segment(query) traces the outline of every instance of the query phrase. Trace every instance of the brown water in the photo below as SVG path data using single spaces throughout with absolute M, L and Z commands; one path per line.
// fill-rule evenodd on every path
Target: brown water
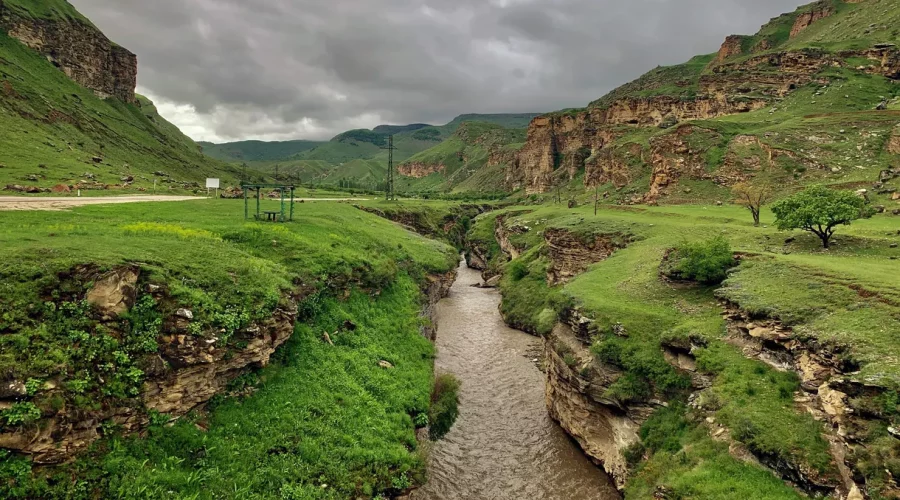
M 497 291 L 470 287 L 481 280 L 479 274 L 463 265 L 448 298 L 441 301 L 437 310 L 437 373 L 453 373 L 462 382 L 460 415 L 451 432 L 441 441 L 435 443 L 430 455 L 429 482 L 411 497 L 416 500 L 492 500 L 511 499 L 610 500 L 620 498 L 608 477 L 588 460 L 558 425 L 549 418 L 545 404 L 544 377 L 532 360 L 540 345 L 541 340 L 505 326 L 498 312 L 500 297 Z

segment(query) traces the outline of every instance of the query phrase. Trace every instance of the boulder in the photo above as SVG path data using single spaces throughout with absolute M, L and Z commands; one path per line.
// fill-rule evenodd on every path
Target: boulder
M 900 200 L 900 192 L 896 192 L 892 194 L 891 199 L 895 201 Z
M 130 183 L 134 181 L 134 177 L 130 175 L 127 175 L 120 178 L 121 182 Z
M 220 193 L 220 198 L 227 199 L 236 199 L 243 198 L 244 194 L 243 190 L 238 187 L 228 187 Z
M 25 192 L 25 188 L 24 186 L 12 184 L 13 185 L 6 185 L 5 190 L 9 191 L 20 192 Z
M 192 312 L 192 311 L 189 310 L 184 308 L 181 308 L 176 311 L 176 316 L 177 316 L 181 318 L 189 320 L 193 320 L 194 316 Z
M 386 369 L 390 369 L 394 368 L 394 365 L 387 361 L 383 360 L 382 360 L 378 362 L 379 367 Z
M 15 380 L 0 382 L 0 399 L 9 399 L 21 397 L 27 395 L 27 390 L 25 385 L 22 381 Z
M 485 286 L 490 288 L 494 288 L 498 286 L 502 277 L 501 276 L 500 274 L 489 279 L 485 282 Z
M 67 193 L 71 192 L 71 188 L 69 186 L 62 184 L 61 184 L 54 186 L 51 190 L 52 192 L 57 193 Z
M 137 292 L 137 283 L 139 275 L 139 269 L 135 267 L 122 267 L 111 271 L 98 278 L 91 289 L 87 293 L 85 299 L 106 319 L 114 319 L 131 308 L 135 303 Z

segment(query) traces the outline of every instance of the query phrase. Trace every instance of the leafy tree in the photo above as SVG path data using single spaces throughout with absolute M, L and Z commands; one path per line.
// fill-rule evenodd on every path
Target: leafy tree
M 774 190 L 771 184 L 765 181 L 755 183 L 747 182 L 742 182 L 734 186 L 732 190 L 736 203 L 745 207 L 751 212 L 755 226 L 760 226 L 760 214 L 762 206 L 771 200 Z
M 873 212 L 864 199 L 850 192 L 834 190 L 821 186 L 813 186 L 773 205 L 772 210 L 775 214 L 777 227 L 782 230 L 800 229 L 813 233 L 821 239 L 825 249 L 829 248 L 830 241 L 837 227 L 841 225 L 849 225 L 854 220 L 870 217 Z

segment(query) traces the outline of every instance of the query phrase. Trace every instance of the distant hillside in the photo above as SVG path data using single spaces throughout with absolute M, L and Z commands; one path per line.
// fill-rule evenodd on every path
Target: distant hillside
M 273 176 L 277 170 L 280 176 L 307 183 L 351 186 L 360 188 L 381 189 L 386 177 L 388 161 L 387 141 L 388 135 L 394 135 L 394 161 L 398 164 L 440 145 L 451 138 L 465 124 L 477 122 L 479 127 L 490 126 L 500 129 L 518 129 L 524 142 L 524 129 L 537 114 L 494 114 L 488 115 L 472 114 L 460 115 L 446 125 L 438 126 L 423 124 L 397 125 L 380 125 L 371 130 L 361 129 L 346 131 L 325 142 L 304 141 L 270 142 L 249 141 L 221 144 L 201 143 L 205 154 L 227 161 L 246 161 L 254 170 Z M 405 189 L 437 189 L 425 182 L 406 184 Z M 480 187 L 492 191 L 500 188 L 494 180 Z M 444 146 L 447 150 L 459 150 L 458 141 Z M 448 188 L 449 184 L 442 183 L 443 188 Z
M 201 142 L 197 143 L 203 148 L 203 153 L 213 158 L 227 162 L 244 161 L 270 161 L 290 157 L 324 144 L 322 141 L 307 141 L 303 140 L 276 142 L 250 141 L 216 144 L 209 142 Z
M 0 188 L 11 186 L 5 193 L 56 189 L 119 189 L 130 191 L 153 188 L 155 180 L 158 190 L 194 190 L 208 176 L 223 177 L 226 182 L 235 178 L 237 169 L 201 154 L 199 146 L 159 115 L 154 105 L 147 99 L 134 93 L 136 63 L 133 54 L 111 42 L 66 1 L 0 0 L 0 162 Z M 27 41 L 33 48 L 10 36 L 11 31 Z M 69 69 L 72 79 L 59 69 Z

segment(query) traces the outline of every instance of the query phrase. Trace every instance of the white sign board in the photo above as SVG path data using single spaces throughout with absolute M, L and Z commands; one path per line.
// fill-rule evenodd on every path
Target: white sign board
M 206 187 L 209 189 L 218 189 L 220 186 L 220 180 L 216 178 L 207 178 L 206 181 Z

